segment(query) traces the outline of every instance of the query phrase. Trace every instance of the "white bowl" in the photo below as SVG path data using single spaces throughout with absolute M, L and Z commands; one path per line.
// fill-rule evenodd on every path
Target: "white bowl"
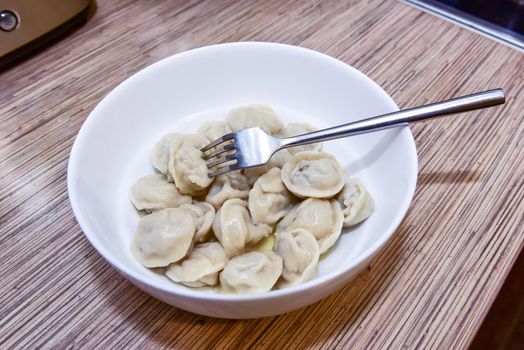
M 221 318 L 256 318 L 289 312 L 320 300 L 343 286 L 369 263 L 391 237 L 405 215 L 414 193 L 417 175 L 417 157 L 413 137 L 408 126 L 324 143 L 324 149 L 334 154 L 352 176 L 359 176 L 375 199 L 376 209 L 368 220 L 352 230 L 345 230 L 326 258 L 320 261 L 317 278 L 292 288 L 251 295 L 227 295 L 195 290 L 181 286 L 141 266 L 132 256 L 129 247 L 139 218 L 128 198 L 129 188 L 138 177 L 155 172 L 150 163 L 150 154 L 155 143 L 165 134 L 171 132 L 193 132 L 206 120 L 223 119 L 231 108 L 244 104 L 257 103 L 271 105 L 284 121 L 306 121 L 319 128 L 337 125 L 399 109 L 394 102 L 377 84 L 355 69 L 329 56 L 303 48 L 273 43 L 230 43 L 200 48 L 172 56 L 143 69 L 119 85 L 102 100 L 87 118 L 78 135 L 71 152 L 68 168 L 68 191 L 74 213 L 87 238 L 105 259 L 136 286 L 166 303 L 191 312 Z

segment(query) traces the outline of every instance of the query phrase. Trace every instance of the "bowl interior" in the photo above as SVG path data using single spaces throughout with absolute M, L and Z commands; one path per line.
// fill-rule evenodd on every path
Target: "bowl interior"
M 129 188 L 139 177 L 155 172 L 149 160 L 155 143 L 165 134 L 171 132 L 194 132 L 205 121 L 225 118 L 229 110 L 243 104 L 257 103 L 271 105 L 284 122 L 305 121 L 319 128 L 329 127 L 396 110 L 396 105 L 382 89 L 358 71 L 332 58 L 309 50 L 285 45 L 253 43 L 219 45 L 193 50 L 163 60 L 139 72 L 114 89 L 93 111 L 81 129 L 71 153 L 68 177 L 69 193 L 74 212 L 86 236 L 106 259 L 121 271 L 147 284 L 169 291 L 186 294 L 211 294 L 215 292 L 194 291 L 171 282 L 164 277 L 141 266 L 132 256 L 129 249 L 139 217 L 129 200 Z M 352 176 L 358 176 L 373 196 L 376 208 L 372 216 L 362 224 L 350 230 L 344 230 L 339 240 L 319 265 L 318 278 L 301 286 L 270 293 L 289 292 L 347 272 L 379 249 L 392 234 L 407 210 L 415 188 L 417 169 L 416 150 L 410 130 L 406 127 L 326 142 L 323 149 L 335 155 Z

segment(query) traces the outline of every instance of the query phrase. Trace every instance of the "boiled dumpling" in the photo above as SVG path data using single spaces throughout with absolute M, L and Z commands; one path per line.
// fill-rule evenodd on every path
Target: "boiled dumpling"
M 244 169 L 243 173 L 248 179 L 249 185 L 253 186 L 256 181 L 257 181 L 259 177 L 263 175 L 273 168 L 277 167 L 282 168 L 285 163 L 290 160 L 292 156 L 291 152 L 287 149 L 283 149 L 276 152 L 271 158 L 267 164 L 261 166 Z
M 193 239 L 195 232 L 195 223 L 193 217 L 187 210 L 179 208 L 167 208 L 140 218 L 132 247 L 132 251 L 134 255 L 141 264 L 147 267 L 159 267 L 166 266 L 183 258 L 188 252 L 192 245 Z
M 283 261 L 281 257 L 273 252 L 251 252 L 234 257 L 227 263 L 224 269 L 220 274 L 220 281 L 223 292 L 230 293 L 254 293 L 265 292 L 271 290 L 282 273 Z
M 273 249 L 275 253 L 282 257 L 283 263 L 282 279 L 277 284 L 278 288 L 286 288 L 312 279 L 316 273 L 319 256 L 319 247 L 315 238 L 309 231 L 302 229 L 295 229 L 290 231 L 278 232 L 276 235 L 276 240 Z
M 281 176 L 281 170 L 278 168 L 274 168 L 259 178 L 255 183 L 253 189 L 249 192 L 248 207 L 254 223 L 274 224 L 291 210 L 292 196 L 287 190 L 282 181 Z
M 137 210 L 143 210 L 150 212 L 162 209 L 176 207 L 191 202 L 191 197 L 181 194 L 173 183 L 167 182 L 164 176 L 160 174 L 155 174 L 142 177 L 131 187 L 130 194 L 131 201 Z
M 302 198 L 310 197 L 317 198 L 329 198 L 334 196 L 343 188 L 346 175 L 346 171 L 338 161 L 330 154 L 323 152 L 302 152 L 293 156 L 282 168 L 282 179 L 289 191 Z
M 344 216 L 344 226 L 346 227 L 358 224 L 370 216 L 374 209 L 374 202 L 371 196 L 361 183 L 359 179 L 348 179 L 342 191 L 338 196 L 338 200 L 342 208 Z
M 179 141 L 181 141 L 181 134 L 177 133 L 172 133 L 164 136 L 155 146 L 153 151 L 151 160 L 154 167 L 163 174 L 167 176 L 169 181 L 173 180 L 170 176 L 168 172 L 168 164 L 170 156 L 170 152 L 172 148 L 176 148 Z
M 176 142 L 171 142 L 170 153 L 168 164 L 168 173 L 173 179 L 180 192 L 194 196 L 202 194 L 205 190 L 213 181 L 208 175 L 208 171 L 206 163 L 202 156 L 200 149 L 210 143 L 205 137 L 199 134 L 178 134 Z
M 263 105 L 258 105 L 254 104 L 240 107 L 234 109 L 229 113 L 228 120 L 229 125 L 234 132 L 242 129 L 256 127 L 260 127 L 272 135 L 276 135 L 284 128 L 284 124 L 278 117 L 271 107 Z
M 319 246 L 320 254 L 328 250 L 336 241 L 340 235 L 344 218 L 340 204 L 334 199 L 329 200 L 323 199 L 309 198 L 294 207 L 277 225 L 276 232 L 282 232 L 300 228 L 308 231 L 313 234 L 317 241 Z
M 212 204 L 217 209 L 228 199 L 238 198 L 243 199 L 248 198 L 250 187 L 247 177 L 243 175 L 240 171 L 236 171 L 227 173 L 217 176 L 212 184 L 206 197 L 205 201 Z
M 215 211 L 214 207 L 210 204 L 205 202 L 195 202 L 191 204 L 185 204 L 180 207 L 188 210 L 193 216 L 195 221 L 196 229 L 194 240 L 197 242 L 203 242 L 208 240 L 211 232 L 211 226 L 215 215 Z
M 179 263 L 171 265 L 165 272 L 166 276 L 172 280 L 191 287 L 197 287 L 212 286 L 217 284 L 219 272 L 224 268 L 228 260 L 228 258 L 222 246 L 217 242 L 201 243 L 195 246 L 188 258 Z
M 238 255 L 244 252 L 246 244 L 255 244 L 262 239 L 267 236 L 272 232 L 271 226 L 264 224 L 253 224 L 247 208 L 247 203 L 240 199 L 229 199 L 224 203 L 215 216 L 212 226 L 213 231 L 215 235 L 224 248 L 229 257 Z
M 321 143 L 293 147 L 277 151 L 265 165 L 222 174 L 209 179 L 207 165 L 200 150 L 209 143 L 231 132 L 253 127 L 260 127 L 273 136 L 287 138 L 316 131 L 316 128 L 306 123 L 291 123 L 284 125 L 272 108 L 262 105 L 246 105 L 232 110 L 225 121 L 209 121 L 201 125 L 196 134 L 171 133 L 164 136 L 154 147 L 151 164 L 161 173 L 140 178 L 130 190 L 131 201 L 137 209 L 154 213 L 141 217 L 131 248 L 133 254 L 142 265 L 153 268 L 168 266 L 164 274 L 172 280 L 190 287 L 202 287 L 215 286 L 220 282 L 225 293 L 252 293 L 269 291 L 273 288 L 286 288 L 312 279 L 316 274 L 319 256 L 335 244 L 343 227 L 355 225 L 368 217 L 373 210 L 373 199 L 357 178 L 346 180 L 346 171 L 332 155 L 321 151 Z
M 215 141 L 217 139 L 232 131 L 228 124 L 224 121 L 208 121 L 200 126 L 197 132 L 201 134 L 208 139 L 209 142 Z
M 286 125 L 286 127 L 280 132 L 279 137 L 290 137 L 300 135 L 317 131 L 317 128 L 314 127 L 307 123 L 298 123 L 294 122 Z M 291 153 L 294 154 L 305 151 L 322 151 L 322 143 L 318 142 L 316 143 L 301 146 L 297 146 L 288 148 Z

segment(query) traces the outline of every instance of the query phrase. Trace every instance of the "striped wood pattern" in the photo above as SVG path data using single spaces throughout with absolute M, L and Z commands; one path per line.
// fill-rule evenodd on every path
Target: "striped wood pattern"
M 470 342 L 524 242 L 523 226 L 524 220 L 524 63 L 523 54 L 393 0 L 305 1 L 129 1 L 99 0 L 97 13 L 85 26 L 0 74 L 0 288 L 0 348 L 20 347 L 131 348 L 290 347 L 374 349 L 395 348 L 464 348 Z M 420 181 L 411 209 L 390 243 L 366 271 L 339 292 L 314 305 L 286 315 L 258 320 L 228 321 L 197 316 L 163 304 L 132 286 L 107 264 L 88 243 L 72 215 L 66 192 L 66 165 L 73 140 L 85 118 L 100 99 L 125 78 L 157 60 L 180 51 L 214 43 L 245 40 L 274 41 L 303 46 L 335 56 L 362 71 L 384 87 L 402 107 L 500 86 L 506 90 L 509 102 L 503 107 L 477 112 L 462 120 L 441 119 L 413 126 L 420 159 Z

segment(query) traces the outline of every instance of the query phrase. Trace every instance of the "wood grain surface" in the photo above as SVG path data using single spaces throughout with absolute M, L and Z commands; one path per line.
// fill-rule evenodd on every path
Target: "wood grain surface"
M 395 1 L 356 0 L 344 1 L 110 1 L 98 1 L 98 10 L 89 22 L 66 37 L 0 73 L 0 348 L 341 348 L 364 349 L 407 348 L 467 348 L 524 243 L 524 54 Z M 256 320 L 230 321 L 197 316 L 169 306 L 136 289 L 106 263 L 85 238 L 73 216 L 67 197 L 66 170 L 70 148 L 80 127 L 94 106 L 122 80 L 157 60 L 188 49 L 216 43 L 248 40 L 281 42 L 310 48 L 333 56 L 361 70 L 383 87 L 402 108 L 495 87 L 506 89 L 507 105 L 469 114 L 468 118 L 436 120 L 412 126 L 420 158 L 419 184 L 411 209 L 390 243 L 362 274 L 340 291 L 309 307 L 281 316 Z

